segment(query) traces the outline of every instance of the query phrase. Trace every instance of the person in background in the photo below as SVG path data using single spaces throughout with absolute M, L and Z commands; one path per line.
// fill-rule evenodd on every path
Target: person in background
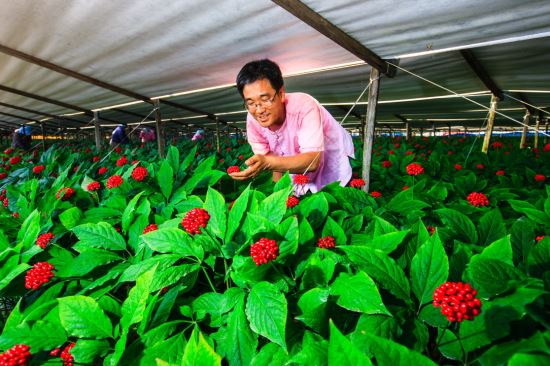
M 193 136 L 191 140 L 193 141 L 197 141 L 204 138 L 204 130 L 202 129 L 198 129 Z
M 278 65 L 270 60 L 264 59 L 247 63 L 239 72 L 236 81 L 238 90 L 248 111 L 246 125 L 247 139 L 255 155 L 244 161 L 248 168 L 229 175 L 236 180 L 247 180 L 266 170 L 273 172 L 273 180 L 277 181 L 287 171 L 293 174 L 305 174 L 309 182 L 294 190 L 298 195 L 310 191 L 317 192 L 324 186 L 338 180 L 342 186 L 346 185 L 352 176 L 352 172 L 349 157 L 354 158 L 354 149 L 351 136 L 316 99 L 306 93 L 286 93 L 282 74 Z
M 129 143 L 129 140 L 127 135 L 125 131 L 126 127 L 126 124 L 122 123 L 123 124 L 118 124 L 116 128 L 113 130 L 112 135 L 110 142 L 110 145 L 113 146 L 120 145 L 120 144 L 124 145 Z
M 153 129 L 146 127 L 142 129 L 141 128 L 140 134 L 139 136 L 142 143 L 152 142 L 155 141 L 155 133 Z
M 21 127 L 15 130 L 13 134 L 12 145 L 13 148 L 20 148 L 27 151 L 31 148 L 32 138 L 32 132 L 30 126 L 21 125 Z

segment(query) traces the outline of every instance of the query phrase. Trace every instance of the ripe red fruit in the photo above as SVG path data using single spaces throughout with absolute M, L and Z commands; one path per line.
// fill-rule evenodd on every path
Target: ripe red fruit
M 56 199 L 61 199 L 62 201 L 66 201 L 70 199 L 74 194 L 75 193 L 74 189 L 73 189 L 69 187 L 64 187 L 60 189 L 59 189 L 56 194 Z
M 534 176 L 534 180 L 537 182 L 544 182 L 546 180 L 546 176 L 542 174 L 537 174 Z
M 98 156 L 94 156 L 92 159 L 93 162 L 98 162 L 100 159 L 100 157 Z
M 120 147 L 116 147 L 115 150 L 116 153 L 119 154 L 122 152 L 122 148 Z
M 21 156 L 16 156 L 12 157 L 9 161 L 9 162 L 11 165 L 15 165 L 19 163 L 22 159 Z
M 463 170 L 462 169 L 462 165 L 460 164 L 455 164 L 455 166 L 454 166 L 457 171 Z
M 49 232 L 47 233 L 42 234 L 37 238 L 36 242 L 36 246 L 37 244 L 40 248 L 45 249 L 46 247 L 55 236 L 53 233 Z
M 350 187 L 356 188 L 360 188 L 366 185 L 365 181 L 364 180 L 360 178 L 355 178 L 357 179 L 352 179 L 350 182 Z
M 31 356 L 30 351 L 30 346 L 22 344 L 17 344 L 4 352 L 0 354 L 0 366 L 27 366 L 29 360 Z
M 105 174 L 108 170 L 108 168 L 104 167 L 100 167 L 98 170 L 98 174 L 101 175 Z
M 435 232 L 435 227 L 429 225 L 427 226 L 426 227 L 427 231 L 428 231 L 430 236 L 434 234 Z
M 194 208 L 187 213 L 183 219 L 181 223 L 186 232 L 192 235 L 201 233 L 201 227 L 204 228 L 206 227 L 210 218 L 209 214 L 206 210 L 199 208 Z
M 417 175 L 422 174 L 424 173 L 424 169 L 421 164 L 416 163 L 412 163 L 408 165 L 407 164 L 406 170 L 409 175 Z
M 495 174 L 499 176 L 503 176 L 505 175 L 505 171 L 501 169 L 501 170 L 496 171 Z
M 478 207 L 483 206 L 487 206 L 489 205 L 489 201 L 485 194 L 476 192 L 471 192 L 467 197 L 468 202 L 474 206 Z
M 491 146 L 495 149 L 499 149 L 503 147 L 504 145 L 503 143 L 499 141 L 494 141 L 496 142 L 493 142 Z
M 382 162 L 382 166 L 385 168 L 388 168 L 392 166 L 392 165 L 391 161 L 387 160 L 385 160 Z
M 124 166 L 124 165 L 128 164 L 128 158 L 127 160 L 126 156 L 124 156 L 122 157 L 116 161 L 116 165 L 120 167 Z
M 7 173 L 3 172 L 1 172 L 0 175 L 0 179 L 5 179 L 8 175 Z
M 536 236 L 535 240 L 536 242 L 537 243 L 544 239 L 546 237 L 543 235 L 539 236 Z
M 319 248 L 334 248 L 335 246 L 335 239 L 331 236 L 326 236 L 324 237 L 319 239 L 317 244 Z
M 143 234 L 147 234 L 146 233 L 158 230 L 158 225 L 153 223 L 145 227 L 143 231 Z
M 292 208 L 299 204 L 300 202 L 300 201 L 296 196 L 292 195 L 287 198 L 286 207 L 288 208 Z
M 123 178 L 119 175 L 114 175 L 110 177 L 109 177 L 107 181 L 106 186 L 108 189 L 112 189 L 120 186 L 124 182 Z
M 381 197 L 382 196 L 381 192 L 375 191 L 374 191 L 370 193 L 371 196 L 376 199 Z
M 250 253 L 253 260 L 256 264 L 258 266 L 262 264 L 266 264 L 276 259 L 279 255 L 279 249 L 278 245 L 276 241 L 265 238 L 262 238 L 252 245 L 251 244 Z
M 148 171 L 146 168 L 138 166 L 136 166 L 133 170 L 131 175 L 133 179 L 139 182 L 143 181 L 148 175 Z
M 54 276 L 53 269 L 55 267 L 47 262 L 37 262 L 27 273 L 25 279 L 25 287 L 28 289 L 36 290 L 44 284 L 50 281 L 50 279 Z
M 298 174 L 294 176 L 293 180 L 294 184 L 299 185 L 304 185 L 308 183 L 309 182 L 309 178 L 306 176 L 302 174 Z
M 478 292 L 469 285 L 461 282 L 445 282 L 434 291 L 433 298 L 433 307 L 441 307 L 441 313 L 447 317 L 448 321 L 453 322 L 457 321 L 461 322 L 464 320 L 472 320 L 481 313 L 481 303 L 479 299 L 475 297 Z
M 33 168 L 33 173 L 35 174 L 39 174 L 43 171 L 45 170 L 45 166 L 43 165 L 38 165 L 34 167 Z
M 227 168 L 227 173 L 230 174 L 238 172 L 240 172 L 240 168 L 237 166 L 231 166 Z
M 476 165 L 476 169 L 481 170 L 485 169 L 485 168 L 484 164 L 479 163 L 479 164 Z
M 63 361 L 63 366 L 74 366 L 74 358 L 70 351 L 75 345 L 75 341 L 70 343 L 65 348 L 62 352 L 61 351 L 60 357 Z
M 96 191 L 100 189 L 101 187 L 101 186 L 100 182 L 94 181 L 87 185 L 87 191 Z

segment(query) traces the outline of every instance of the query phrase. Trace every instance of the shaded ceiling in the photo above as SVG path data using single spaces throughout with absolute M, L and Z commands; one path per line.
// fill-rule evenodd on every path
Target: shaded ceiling
M 368 83 L 370 68 L 355 56 L 271 1 L 227 0 L 206 1 L 98 0 L 51 0 L 45 1 L 19 0 L 3 2 L 0 14 L 0 45 L 13 49 L 79 73 L 149 97 L 192 92 L 164 99 L 215 114 L 226 123 L 243 128 L 246 115 L 239 96 L 232 84 L 239 69 L 250 60 L 267 57 L 279 63 L 286 77 L 287 92 L 300 91 L 310 93 L 340 120 Z M 488 89 L 468 65 L 458 50 L 469 48 L 498 86 L 508 96 L 519 98 L 518 90 L 532 104 L 547 111 L 550 104 L 550 2 L 503 0 L 488 2 L 468 0 L 438 1 L 322 0 L 302 2 L 385 60 L 399 57 L 399 66 L 459 93 L 482 93 L 471 98 L 488 107 L 490 99 Z M 135 101 L 130 97 L 91 84 L 4 53 L 0 53 L 0 116 L 0 128 L 46 117 L 43 113 L 58 115 L 76 113 L 67 103 L 87 111 Z M 381 125 L 402 122 L 396 115 L 409 119 L 414 125 L 481 125 L 488 114 L 482 108 L 400 70 L 394 78 L 382 77 L 377 118 Z M 152 111 L 153 105 L 141 103 L 119 107 L 129 113 L 113 110 L 100 111 L 104 124 L 141 121 Z M 169 124 L 209 125 L 215 122 L 199 114 L 161 104 L 162 118 Z M 55 119 L 46 122 L 47 127 L 91 127 L 92 116 L 80 113 L 63 120 Z M 499 103 L 499 109 L 508 116 L 521 120 L 525 112 L 521 104 L 509 97 Z M 358 115 L 365 114 L 365 96 L 344 124 L 350 128 L 359 125 Z M 58 101 L 60 105 L 18 94 L 13 89 Z M 496 126 L 519 126 L 509 119 L 497 115 Z M 349 66 L 303 74 L 304 71 L 343 64 Z M 434 97 L 442 98 L 427 100 L 413 100 Z

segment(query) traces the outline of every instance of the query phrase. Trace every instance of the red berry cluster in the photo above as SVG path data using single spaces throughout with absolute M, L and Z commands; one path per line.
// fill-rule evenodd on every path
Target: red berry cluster
M 299 185 L 304 185 L 308 183 L 309 182 L 309 178 L 306 176 L 302 174 L 298 174 L 294 176 L 293 180 L 294 184 Z
M 148 176 L 148 172 L 147 168 L 139 166 L 136 166 L 133 170 L 131 174 L 131 177 L 135 180 L 139 182 L 143 181 Z
M 371 196 L 376 199 L 381 197 L 382 195 L 382 193 L 377 191 L 374 191 L 370 193 Z
M 496 141 L 494 142 L 493 142 L 491 146 L 492 146 L 493 149 L 499 149 L 503 147 L 505 145 L 500 141 Z
M 108 170 L 108 168 L 104 167 L 100 167 L 98 170 L 98 174 L 101 175 L 105 174 Z
M 153 223 L 145 227 L 143 231 L 143 234 L 147 234 L 146 233 L 158 230 L 158 225 Z
M 118 154 L 121 154 L 122 150 L 123 149 L 119 146 L 115 148 L 115 152 Z
M 350 181 L 350 187 L 356 188 L 360 188 L 366 185 L 365 181 L 363 179 L 359 178 L 355 178 Z
M 16 156 L 12 157 L 9 161 L 9 162 L 11 165 L 15 165 L 19 163 L 22 159 L 21 156 Z
M 542 174 L 537 174 L 534 176 L 534 180 L 537 182 L 544 182 L 546 180 L 546 176 Z
M 460 164 L 455 164 L 454 166 L 457 171 L 458 171 L 462 170 L 462 165 Z
M 94 181 L 87 185 L 87 191 L 91 191 L 90 192 L 99 190 L 101 187 L 101 186 L 100 182 Z
M 110 177 L 109 177 L 106 183 L 106 187 L 109 189 L 112 189 L 120 186 L 124 182 L 123 178 L 119 175 L 114 175 Z
M 33 168 L 33 173 L 37 175 L 38 174 L 39 174 L 43 171 L 45 170 L 45 166 L 43 165 L 38 165 L 34 167 Z
M 128 164 L 128 160 L 126 156 L 124 156 L 122 157 L 116 161 L 116 165 L 120 167 L 124 166 L 124 165 Z
M 475 297 L 478 292 L 469 285 L 461 282 L 445 282 L 433 292 L 433 307 L 441 307 L 441 313 L 447 317 L 448 321 L 453 322 L 457 321 L 461 322 L 464 320 L 472 320 L 481 313 L 481 303 L 479 299 Z
M 335 239 L 331 236 L 326 236 L 324 237 L 319 239 L 317 244 L 319 248 L 334 248 L 335 246 Z
M 13 148 L 9 148 L 5 150 L 4 149 L 4 153 L 7 155 L 10 155 L 14 150 Z
M 0 354 L 0 366 L 26 366 L 28 361 L 31 357 L 30 350 L 30 346 L 22 344 L 17 344 L 4 352 Z
M 543 235 L 539 236 L 536 236 L 535 240 L 536 242 L 537 243 L 544 239 L 546 237 Z
M 288 208 L 292 208 L 299 204 L 300 202 L 300 201 L 296 196 L 292 195 L 287 198 L 286 207 Z
M 98 156 L 94 156 L 92 159 L 93 162 L 98 162 L 100 159 L 100 157 Z
M 74 189 L 73 189 L 69 187 L 64 187 L 60 189 L 59 189 L 56 194 L 56 199 L 61 199 L 62 201 L 66 201 L 70 199 L 74 194 L 75 193 Z
M 25 287 L 28 289 L 37 290 L 41 286 L 49 281 L 54 276 L 53 269 L 55 267 L 47 262 L 37 262 L 27 273 L 25 279 Z
M 63 362 L 63 366 L 74 366 L 74 357 L 70 352 L 70 351 L 76 344 L 75 342 L 71 342 L 62 350 L 59 356 L 62 360 Z M 57 353 L 58 355 L 60 349 L 56 347 L 56 349 L 50 353 L 53 356 L 57 356 Z M 54 354 L 54 351 L 55 351 L 57 350 L 56 354 Z
M 426 228 L 430 236 L 434 234 L 435 232 L 435 227 L 429 225 L 427 226 L 426 227 Z
M 543 151 L 546 152 L 550 152 L 550 143 L 548 143 L 543 147 Z
M 276 241 L 265 238 L 262 238 L 255 243 L 251 245 L 250 252 L 251 256 L 253 260 L 256 264 L 258 266 L 262 264 L 266 264 L 274 260 L 278 257 L 279 253 L 279 247 Z
M 42 234 L 37 238 L 36 242 L 36 246 L 37 244 L 40 248 L 45 249 L 46 247 L 55 236 L 53 233 L 49 232 L 47 233 Z
M 494 173 L 498 176 L 503 176 L 505 175 L 505 171 L 501 169 L 499 170 L 498 170 Z
M 388 168 L 392 166 L 392 165 L 391 161 L 387 160 L 384 160 L 382 163 L 382 167 L 384 168 Z
M 485 169 L 485 165 L 480 163 L 476 165 L 476 169 L 481 170 Z
M 424 173 L 424 169 L 422 165 L 417 163 L 412 163 L 408 165 L 407 164 L 406 170 L 409 175 L 419 175 Z
M 230 174 L 240 172 L 240 168 L 239 167 L 234 165 L 235 166 L 231 166 L 227 168 L 227 173 Z
M 0 179 L 4 179 L 9 175 L 5 172 L 1 172 L 0 175 Z
M 203 228 L 207 226 L 210 217 L 209 213 L 205 210 L 200 208 L 194 208 L 187 213 L 183 219 L 181 224 L 184 228 L 186 232 L 192 235 L 201 233 L 201 227 Z
M 474 206 L 478 207 L 483 206 L 487 206 L 489 205 L 489 201 L 485 194 L 476 192 L 471 192 L 467 197 L 468 202 Z

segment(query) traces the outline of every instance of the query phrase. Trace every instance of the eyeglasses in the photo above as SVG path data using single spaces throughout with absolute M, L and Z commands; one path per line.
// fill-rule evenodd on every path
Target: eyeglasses
M 274 100 L 278 94 L 278 90 L 274 95 L 272 98 L 264 97 L 261 99 L 259 103 L 256 103 L 252 101 L 248 101 L 244 103 L 245 108 L 249 111 L 252 112 L 256 111 L 257 108 L 270 108 L 272 105 Z

